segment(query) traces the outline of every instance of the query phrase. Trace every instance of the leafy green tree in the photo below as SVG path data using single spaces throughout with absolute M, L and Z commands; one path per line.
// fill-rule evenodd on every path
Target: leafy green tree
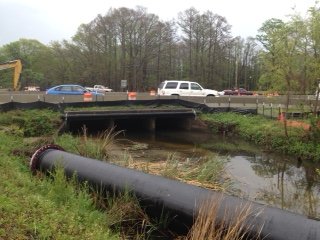
M 309 12 L 310 16 L 307 22 L 307 26 L 310 44 L 310 48 L 308 49 L 310 53 L 311 56 L 308 63 L 309 69 L 308 73 L 310 81 L 310 87 L 313 91 L 314 92 L 319 93 L 320 77 L 320 15 L 319 8 L 316 6 L 309 8 Z M 313 112 L 314 112 L 314 116 L 315 114 L 316 116 L 319 103 L 319 94 L 317 94 L 316 97 L 316 101 Z
M 294 87 L 296 82 L 297 72 L 296 63 L 299 57 L 299 52 L 297 48 L 299 39 L 299 33 L 298 28 L 299 22 L 295 21 L 289 23 L 285 23 L 278 19 L 272 19 L 264 23 L 264 24 L 260 31 L 262 34 L 257 37 L 263 45 L 268 51 L 263 56 L 264 64 L 268 79 L 270 79 L 269 85 L 272 89 L 285 91 L 287 96 L 285 111 L 288 112 L 290 94 Z M 286 121 L 284 121 L 284 128 L 286 136 L 288 136 Z
M 262 27 L 259 30 L 259 34 L 256 39 L 261 43 L 265 51 L 261 52 L 260 57 L 263 62 L 263 66 L 262 70 L 263 74 L 261 74 L 259 81 L 260 86 L 264 89 L 268 89 L 278 91 L 284 90 L 284 85 L 283 76 L 279 66 L 278 54 L 278 50 L 282 41 L 281 32 L 284 28 L 285 24 L 282 20 L 278 19 L 270 19 L 263 23 Z
M 308 50 L 312 58 L 311 57 L 310 64 L 310 78 L 313 79 L 313 85 L 317 84 L 314 84 L 316 79 L 320 78 L 320 13 L 319 8 L 315 6 L 316 7 L 311 7 L 309 10 L 309 17 L 307 20 L 307 24 L 309 40 L 309 46 Z
M 20 59 L 22 63 L 23 68 L 20 81 L 22 87 L 31 84 L 36 84 L 44 88 L 47 84 L 48 78 L 50 76 L 52 59 L 52 53 L 50 48 L 36 40 L 26 39 L 19 39 L 21 40 L 7 44 L 0 48 L 0 59 L 7 61 L 18 59 Z M 6 79 L 3 81 L 11 81 L 11 79 Z M 11 76 L 6 76 L 11 78 Z

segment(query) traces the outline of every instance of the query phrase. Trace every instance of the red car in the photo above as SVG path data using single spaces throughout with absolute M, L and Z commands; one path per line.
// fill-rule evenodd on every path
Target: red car
M 249 91 L 247 91 L 247 90 L 243 88 L 239 88 L 239 89 L 226 90 L 222 91 L 224 92 L 224 95 L 253 95 L 253 92 Z

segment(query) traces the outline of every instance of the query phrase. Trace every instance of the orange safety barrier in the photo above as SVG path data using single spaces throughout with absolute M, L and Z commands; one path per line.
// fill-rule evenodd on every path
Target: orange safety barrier
M 136 92 L 128 92 L 128 100 L 136 100 L 136 94 L 137 96 Z
M 288 126 L 293 127 L 298 127 L 303 128 L 303 129 L 308 131 L 309 130 L 310 130 L 311 125 L 302 121 L 292 120 L 287 120 L 286 119 L 285 112 L 281 112 L 278 116 L 278 121 L 283 122 L 286 120 L 287 127 Z
M 86 92 L 88 93 L 84 93 L 83 97 L 83 101 L 86 102 L 92 101 L 92 93 Z

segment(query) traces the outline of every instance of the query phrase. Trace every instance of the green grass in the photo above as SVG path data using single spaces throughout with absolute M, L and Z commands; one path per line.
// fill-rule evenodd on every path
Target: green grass
M 29 159 L 25 156 L 16 156 L 12 155 L 13 150 L 24 148 L 23 139 L 19 136 L 11 136 L 0 131 L 0 174 L 1 178 L 0 185 L 0 239 L 118 239 L 118 235 L 110 232 L 106 226 L 107 219 L 104 213 L 96 209 L 90 196 L 86 191 L 79 191 L 71 184 L 67 182 L 61 171 L 56 173 L 53 178 L 43 178 L 38 176 L 32 176 L 28 168 L 28 163 Z
M 136 198 L 128 191 L 105 198 L 104 194 L 90 191 L 86 184 L 79 184 L 74 179 L 70 181 L 65 178 L 63 169 L 58 169 L 48 177 L 39 172 L 34 176 L 29 169 L 29 158 L 35 149 L 34 144 L 43 143 L 43 137 L 35 141 L 24 141 L 23 136 L 9 135 L 0 130 L 0 174 L 1 178 L 0 185 L 0 239 L 128 239 L 147 239 L 158 230 L 158 223 L 149 219 L 140 206 Z M 62 146 L 77 153 L 82 138 L 65 134 L 60 137 L 55 136 L 52 142 L 68 143 L 69 145 Z M 92 144 L 83 143 L 82 150 L 87 147 L 87 153 L 91 152 Z M 30 146 L 34 150 L 27 150 Z M 89 139 L 86 141 L 99 141 Z M 105 144 L 105 139 L 101 142 Z M 106 152 L 101 149 L 101 153 Z
M 221 132 L 221 129 L 227 129 L 227 134 L 240 136 L 245 139 L 264 147 L 265 150 L 285 153 L 285 154 L 294 155 L 302 159 L 310 160 L 315 162 L 320 161 L 320 138 L 319 129 L 313 122 L 316 122 L 311 117 L 309 120 L 313 126 L 310 131 L 306 131 L 301 128 L 295 127 L 288 127 L 288 138 L 285 134 L 283 123 L 278 121 L 266 118 L 262 116 L 250 115 L 242 115 L 234 113 L 220 113 L 218 114 L 204 114 L 200 116 L 202 120 L 208 123 L 212 130 L 216 132 Z
M 63 110 L 66 111 L 77 111 L 81 110 L 86 111 L 105 111 L 124 110 L 137 110 L 156 109 L 173 109 L 182 108 L 181 105 L 168 105 L 164 104 L 158 105 L 158 104 L 146 106 L 145 105 L 133 104 L 129 103 L 128 105 L 110 106 L 101 106 L 81 107 L 67 107 Z

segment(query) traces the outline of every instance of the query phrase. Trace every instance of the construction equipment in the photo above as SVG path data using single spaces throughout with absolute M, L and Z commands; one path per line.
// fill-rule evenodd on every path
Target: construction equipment
M 20 61 L 19 59 L 17 60 L 10 61 L 8 62 L 0 63 L 0 70 L 2 70 L 10 68 L 14 68 L 13 83 L 13 90 L 15 91 L 19 90 L 20 84 L 19 85 L 19 80 L 22 69 L 21 59 Z

